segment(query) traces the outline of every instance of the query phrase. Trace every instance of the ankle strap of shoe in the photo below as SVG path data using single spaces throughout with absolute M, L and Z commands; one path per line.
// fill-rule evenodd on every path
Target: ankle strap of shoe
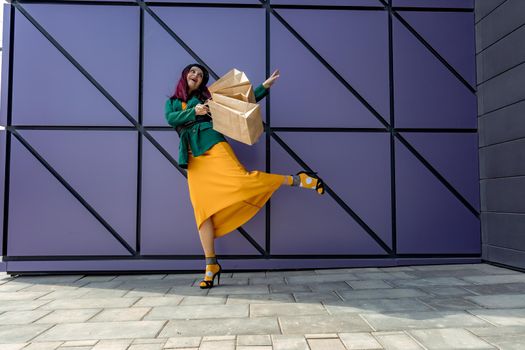
M 215 257 L 206 257 L 206 265 L 218 264 L 217 263 L 217 258 Z

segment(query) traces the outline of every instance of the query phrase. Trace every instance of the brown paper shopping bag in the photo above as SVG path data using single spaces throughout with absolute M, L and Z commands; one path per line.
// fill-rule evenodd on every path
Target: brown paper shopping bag
M 208 88 L 213 98 L 207 102 L 213 119 L 213 128 L 217 131 L 231 138 L 249 145 L 253 145 L 264 131 L 262 121 L 260 107 L 255 101 L 255 97 L 252 85 L 248 79 L 245 73 L 236 69 L 232 69 Z
M 231 138 L 249 145 L 255 144 L 263 132 L 263 128 L 260 109 L 258 104 L 251 103 L 218 94 L 212 94 L 212 98 L 208 103 L 213 119 L 213 128 L 217 131 Z

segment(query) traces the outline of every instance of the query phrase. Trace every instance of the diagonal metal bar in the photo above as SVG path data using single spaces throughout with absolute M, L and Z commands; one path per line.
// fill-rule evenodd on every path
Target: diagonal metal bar
M 475 217 L 479 218 L 480 214 L 463 196 L 460 192 L 453 187 L 429 162 L 400 134 L 396 132 L 394 134 L 397 139 L 420 161 L 442 184 L 465 206 Z
M 351 216 L 376 242 L 386 252 L 390 255 L 394 253 L 392 250 L 352 209 L 325 183 L 325 189 L 328 194 Z M 273 131 L 271 135 L 278 144 L 303 168 L 308 171 L 313 171 L 286 143 L 275 133 Z
M 258 243 L 255 239 L 248 234 L 244 228 L 240 227 L 237 229 L 242 236 L 250 242 L 261 255 L 267 255 L 265 249 L 260 245 Z
M 431 52 L 433 56 L 441 62 L 461 83 L 470 91 L 474 94 L 476 93 L 476 88 L 472 87 L 470 83 L 446 60 L 411 26 L 397 11 L 384 0 L 378 0 L 382 2 L 386 9 L 390 11 L 392 15 L 398 19 L 405 27 L 405 28 L 415 36 L 427 50 Z
M 74 57 L 70 54 L 18 3 L 12 3 L 55 47 L 99 90 L 133 125 L 144 137 L 148 139 L 167 160 L 172 163 L 183 176 L 187 177 L 186 171 L 180 167 L 176 160 L 157 142 L 145 128 L 132 117 L 130 113 L 126 111 L 124 107 L 118 103 L 104 87 L 84 68 L 80 64 Z M 251 237 L 247 240 L 259 251 L 265 252 L 242 227 L 237 228 L 243 237 Z M 150 9 L 140 1 L 142 8 L 151 14 Z M 201 59 L 196 56 L 198 61 L 204 63 Z M 216 75 L 210 68 L 210 74 Z M 209 67 L 207 65 L 203 64 L 205 67 Z
M 266 4 L 265 8 L 270 13 L 313 55 L 341 84 L 354 95 L 354 97 L 360 101 L 379 121 L 385 128 L 390 128 L 390 125 L 372 105 L 349 83 L 330 65 L 328 61 L 321 56 L 287 21 L 283 17 L 278 14 L 274 8 L 268 4 Z
M 137 0 L 138 5 L 152 17 L 166 32 L 176 40 L 178 44 L 182 46 L 197 62 L 205 67 L 212 76 L 217 80 L 219 77 L 204 61 L 166 24 L 148 5 L 146 5 L 144 1 Z
M 124 240 L 108 222 L 104 220 L 102 216 L 67 182 L 25 139 L 19 134 L 17 130 L 11 127 L 7 127 L 7 130 L 15 136 L 18 140 L 51 174 L 74 196 L 117 240 L 133 255 L 136 254 L 135 250 Z

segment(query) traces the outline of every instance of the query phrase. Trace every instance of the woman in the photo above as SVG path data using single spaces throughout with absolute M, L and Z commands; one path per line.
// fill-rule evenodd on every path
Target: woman
M 213 129 L 208 107 L 203 103 L 211 97 L 206 85 L 209 79 L 209 73 L 201 64 L 190 64 L 184 68 L 174 94 L 165 103 L 165 117 L 169 125 L 175 128 L 180 135 L 179 154 L 179 165 L 187 170 L 189 192 L 202 245 L 206 259 L 205 278 L 198 284 L 203 289 L 213 287 L 215 275 L 220 282 L 221 267 L 215 256 L 214 239 L 229 233 L 251 219 L 281 185 L 298 186 L 315 190 L 320 194 L 324 193 L 323 182 L 314 173 L 300 172 L 296 175 L 279 175 L 256 171 L 248 172 L 238 160 L 224 136 Z M 255 89 L 255 95 L 257 102 L 266 96 L 270 87 L 280 75 L 277 70 L 266 81 Z

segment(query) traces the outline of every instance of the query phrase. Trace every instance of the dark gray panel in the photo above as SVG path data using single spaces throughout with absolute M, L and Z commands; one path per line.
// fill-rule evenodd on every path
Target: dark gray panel
M 525 62 L 525 25 L 482 52 L 477 57 L 477 80 L 479 84 L 521 63 Z
M 483 116 L 478 119 L 479 135 L 479 143 L 480 147 L 496 143 L 517 139 L 525 136 L 525 100 Z
M 479 52 L 503 37 L 513 30 L 517 28 L 525 23 L 525 1 L 521 0 L 508 0 L 492 13 L 476 25 L 476 32 L 477 52 Z
M 499 263 L 520 268 L 525 268 L 525 252 L 505 248 L 490 246 L 486 246 L 487 252 L 487 260 L 490 261 Z
M 525 251 L 525 214 L 490 213 L 482 213 L 481 217 L 484 243 L 489 245 L 508 248 Z
M 481 115 L 509 105 L 515 102 L 525 99 L 525 63 L 496 77 L 478 86 L 478 113 Z
M 481 195 L 482 211 L 488 211 L 514 213 L 525 213 L 525 201 L 522 199 L 525 198 L 525 176 L 506 178 L 480 180 L 481 188 Z
M 498 6 L 506 0 L 476 0 L 475 3 L 475 14 L 476 22 L 483 18 L 484 17 L 492 11 Z
M 516 176 L 525 175 L 525 138 L 522 139 L 481 148 L 479 152 L 480 170 L 480 175 L 481 179 L 500 177 Z

